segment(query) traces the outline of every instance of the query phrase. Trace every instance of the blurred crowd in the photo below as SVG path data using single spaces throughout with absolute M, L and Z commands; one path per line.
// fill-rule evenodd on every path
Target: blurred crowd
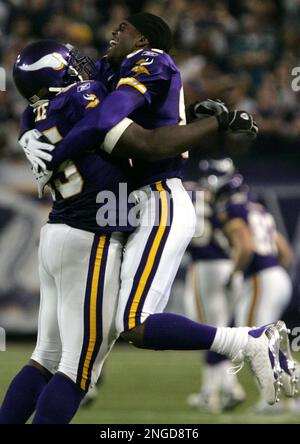
M 104 53 L 113 29 L 130 14 L 143 10 L 157 14 L 166 19 L 175 34 L 172 54 L 180 68 L 185 85 L 186 97 L 190 100 L 197 98 L 222 98 L 233 107 L 239 107 L 255 114 L 262 134 L 267 134 L 282 138 L 286 141 L 295 140 L 300 136 L 300 100 L 291 87 L 292 69 L 300 63 L 300 0 L 121 0 L 0 0 L 0 65 L 6 69 L 7 92 L 0 92 L 0 152 L 17 153 L 16 143 L 19 118 L 25 104 L 13 87 L 11 73 L 13 63 L 20 49 L 34 39 L 51 38 L 76 45 L 96 59 Z

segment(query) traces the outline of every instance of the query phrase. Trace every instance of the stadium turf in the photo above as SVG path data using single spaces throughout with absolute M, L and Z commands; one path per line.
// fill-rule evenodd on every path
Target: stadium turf
M 258 399 L 258 391 L 247 368 L 241 371 L 240 379 L 248 393 L 247 402 L 230 413 L 215 415 L 189 409 L 186 404 L 186 396 L 199 388 L 200 366 L 199 352 L 159 352 L 140 350 L 119 343 L 112 352 L 106 364 L 103 382 L 96 402 L 85 408 L 81 408 L 72 423 L 124 424 L 128 423 L 137 424 L 174 424 L 233 423 L 299 423 L 299 414 L 254 415 L 249 413 L 249 409 Z M 21 366 L 26 363 L 33 348 L 33 344 L 18 344 L 12 343 L 7 345 L 7 352 L 0 352 L 0 399 L 1 401 L 9 382 Z

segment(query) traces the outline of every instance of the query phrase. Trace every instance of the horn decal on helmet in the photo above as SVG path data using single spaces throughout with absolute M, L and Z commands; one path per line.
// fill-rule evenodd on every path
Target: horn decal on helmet
M 46 55 L 38 60 L 34 63 L 29 65 L 21 65 L 19 68 L 24 71 L 36 71 L 45 68 L 51 68 L 54 70 L 59 71 L 64 68 L 65 65 L 67 65 L 67 61 L 63 58 L 61 54 L 57 53 L 54 52 L 54 53 Z

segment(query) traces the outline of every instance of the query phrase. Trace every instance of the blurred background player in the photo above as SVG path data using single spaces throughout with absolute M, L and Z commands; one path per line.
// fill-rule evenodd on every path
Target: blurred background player
M 278 232 L 273 217 L 264 205 L 250 192 L 241 175 L 234 171 L 227 177 L 208 177 L 208 183 L 214 191 L 215 199 L 215 209 L 218 222 L 228 240 L 231 249 L 230 254 L 233 264 L 231 273 L 226 283 L 226 289 L 232 290 L 236 273 L 242 272 L 244 277 L 234 309 L 234 319 L 235 325 L 246 325 L 251 326 L 270 323 L 282 316 L 291 299 L 292 291 L 292 285 L 290 277 L 286 270 L 291 264 L 293 256 L 290 246 L 282 234 Z M 265 408 L 266 404 L 262 401 L 257 406 L 257 412 Z
M 214 194 L 208 183 L 208 177 L 218 177 L 224 184 L 234 171 L 234 166 L 230 158 L 220 160 L 200 161 L 199 168 L 201 176 L 200 184 L 195 184 L 195 189 L 201 189 L 204 199 L 195 199 L 195 208 L 197 221 L 195 234 L 188 248 L 192 261 L 186 277 L 186 286 L 185 301 L 188 316 L 200 320 L 216 326 L 229 326 L 232 321 L 235 300 L 241 281 L 241 276 L 235 276 L 235 287 L 232 292 L 227 292 L 225 288 L 233 269 L 233 262 L 230 256 L 229 244 L 218 224 L 214 208 Z M 228 371 L 232 365 L 225 357 L 209 351 L 205 355 L 205 363 L 202 368 L 202 384 L 199 393 L 191 394 L 188 399 L 188 404 L 194 408 L 202 408 L 214 413 L 233 408 L 245 399 L 244 390 L 238 382 L 237 377 Z
M 187 289 L 186 296 L 189 315 L 193 316 L 193 311 L 212 325 L 247 325 L 251 326 L 269 323 L 282 315 L 290 300 L 292 289 L 291 280 L 285 269 L 292 262 L 292 252 L 286 239 L 276 229 L 274 219 L 264 206 L 257 201 L 243 182 L 242 176 L 236 171 L 231 159 L 213 160 L 199 162 L 202 175 L 201 183 L 204 187 L 204 207 L 200 199 L 196 212 L 199 223 L 204 224 L 202 233 L 196 234 L 189 247 L 193 262 L 187 276 Z M 188 402 L 191 407 L 203 408 L 215 413 L 225 409 L 230 409 L 245 399 L 245 393 L 235 376 L 229 370 L 231 363 L 223 357 L 214 353 L 208 352 L 202 378 L 202 385 L 199 393 L 190 395 Z M 257 406 L 257 410 L 269 410 L 262 400 Z
M 242 175 L 234 173 L 223 183 L 219 179 L 215 189 L 215 205 L 218 220 L 231 246 L 231 256 L 233 260 L 233 268 L 226 287 L 230 287 L 235 273 L 244 272 L 244 284 L 235 309 L 235 319 L 236 325 L 245 325 L 253 326 L 259 323 L 269 323 L 281 316 L 290 300 L 292 287 L 290 278 L 285 268 L 290 267 L 292 260 L 292 252 L 287 240 L 278 231 L 273 217 L 263 204 L 259 202 L 244 184 Z

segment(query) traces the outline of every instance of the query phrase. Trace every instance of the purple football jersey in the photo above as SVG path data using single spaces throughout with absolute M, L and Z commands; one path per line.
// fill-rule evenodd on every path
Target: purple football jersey
M 200 260 L 208 261 L 224 259 L 229 259 L 229 245 L 227 240 L 223 233 L 219 224 L 212 204 L 208 193 L 205 193 L 205 202 L 194 202 L 195 210 L 197 218 L 196 228 L 195 232 L 196 236 L 192 240 L 188 248 L 188 249 L 194 261 L 202 261 Z
M 96 139 L 94 143 L 86 147 L 83 153 L 72 159 L 62 163 L 54 173 L 51 179 L 51 186 L 54 198 L 53 207 L 49 217 L 49 223 L 63 223 L 79 229 L 95 232 L 132 231 L 127 222 L 127 195 L 119 200 L 119 183 L 126 183 L 128 192 L 132 190 L 128 181 L 130 165 L 128 161 L 117 159 L 101 151 L 97 150 L 99 143 Z M 77 83 L 62 92 L 49 101 L 40 101 L 34 109 L 35 117 L 35 128 L 42 132 L 56 146 L 56 150 L 60 150 L 60 142 L 68 133 L 83 117 L 88 115 L 92 116 L 100 103 L 107 94 L 106 88 L 99 81 L 87 81 Z M 112 204 L 110 208 L 107 199 L 108 193 L 113 193 L 117 200 L 111 199 Z M 105 212 L 101 211 L 105 203 Z
M 127 56 L 127 57 L 122 63 L 119 72 L 114 73 L 105 57 L 98 64 L 98 78 L 105 83 L 106 87 L 111 90 L 116 89 L 133 88 L 143 95 L 145 99 L 144 105 L 135 110 L 129 117 L 135 122 L 147 129 L 153 129 L 163 126 L 178 125 L 186 123 L 182 82 L 179 70 L 170 56 L 162 51 L 154 49 L 148 50 L 143 49 Z M 136 187 L 138 187 L 155 182 L 162 179 L 174 177 L 181 177 L 181 170 L 183 162 L 183 156 L 178 156 L 174 158 L 160 161 L 148 161 L 133 159 L 133 174 Z
M 253 275 L 265 269 L 279 265 L 277 248 L 275 239 L 276 237 L 276 228 L 274 219 L 272 215 L 248 193 L 236 193 L 226 203 L 224 207 L 220 209 L 218 217 L 222 224 L 225 225 L 231 220 L 236 219 L 242 219 L 248 226 L 251 232 L 255 249 L 253 257 L 250 263 L 244 272 L 245 278 Z

